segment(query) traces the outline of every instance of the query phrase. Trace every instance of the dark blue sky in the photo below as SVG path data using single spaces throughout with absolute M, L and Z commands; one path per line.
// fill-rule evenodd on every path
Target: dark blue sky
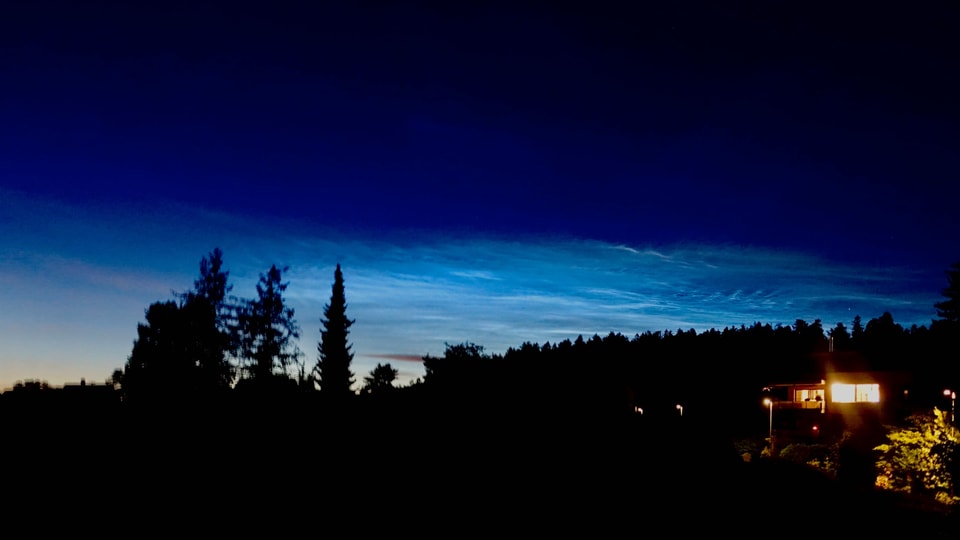
M 733 7 L 717 2 L 682 2 L 642 7 L 592 2 L 578 9 L 521 2 L 487 5 L 367 2 L 321 8 L 309 3 L 186 2 L 136 3 L 7 2 L 0 10 L 0 175 L 2 252 L 19 286 L 44 286 L 23 276 L 50 257 L 112 271 L 177 273 L 161 290 L 188 288 L 200 257 L 218 244 L 239 273 L 254 277 L 273 263 L 318 267 L 316 302 L 328 296 L 333 264 L 343 260 L 349 301 L 351 270 L 407 275 L 364 250 L 377 243 L 399 261 L 460 261 L 451 274 L 490 281 L 521 252 L 538 261 L 575 260 L 582 241 L 675 258 L 680 253 L 718 253 L 741 271 L 748 261 L 780 273 L 755 277 L 754 283 L 789 281 L 793 263 L 767 263 L 801 257 L 831 277 L 812 277 L 827 298 L 860 286 L 876 297 L 858 313 L 868 319 L 887 309 L 906 324 L 929 322 L 948 265 L 960 258 L 960 223 L 957 216 L 960 128 L 957 9 L 946 2 L 894 9 L 877 5 L 822 9 L 803 3 Z M 703 327 L 822 317 L 830 327 L 840 312 L 817 304 L 782 303 L 777 313 L 749 307 L 672 318 L 564 321 L 554 332 L 643 331 L 675 322 Z M 377 345 L 376 354 L 419 355 L 465 338 L 480 342 L 476 307 L 449 336 L 430 335 L 397 347 Z M 98 367 L 122 365 L 147 302 L 162 299 L 141 291 L 140 305 L 115 333 L 125 337 Z M 565 283 L 577 272 L 531 264 L 529 271 Z M 301 325 L 314 331 L 321 306 L 304 304 Z M 22 360 L 26 344 L 16 351 L 21 379 L 41 360 Z M 685 274 L 667 271 L 649 277 L 682 285 Z M 547 322 L 531 325 L 532 342 L 550 336 Z M 467 245 L 484 246 L 488 257 L 450 251 Z M 487 345 L 496 350 L 516 344 L 512 334 Z M 301 346 L 312 363 L 315 347 L 309 334 Z M 605 258 L 602 267 L 614 271 L 632 266 Z M 737 300 L 743 296 L 720 286 L 719 296 Z M 632 309 L 616 303 L 610 310 L 625 315 Z M 440 301 L 423 311 L 446 309 Z M 86 224 L 87 237 L 74 236 Z

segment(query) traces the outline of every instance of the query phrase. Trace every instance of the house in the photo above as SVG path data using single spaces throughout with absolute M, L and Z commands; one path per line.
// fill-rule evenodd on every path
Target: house
M 878 429 L 903 417 L 910 409 L 910 373 L 869 370 L 857 352 L 830 352 L 814 356 L 820 376 L 770 384 L 764 387 L 762 400 L 771 412 L 770 430 L 775 434 L 802 439 L 814 439 L 826 436 L 835 436 L 847 431 L 851 432 Z

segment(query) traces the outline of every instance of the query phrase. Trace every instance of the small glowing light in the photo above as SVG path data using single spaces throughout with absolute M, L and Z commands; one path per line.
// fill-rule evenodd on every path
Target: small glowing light
M 820 429 L 819 428 L 817 425 L 813 425 L 815 426 L 812 426 L 812 430 L 815 432 L 816 432 Z
M 950 389 L 946 389 L 943 391 L 943 395 L 948 397 L 951 395 L 951 391 Z
M 766 398 L 763 400 L 763 404 L 766 406 L 770 406 L 772 405 L 772 401 L 770 398 Z

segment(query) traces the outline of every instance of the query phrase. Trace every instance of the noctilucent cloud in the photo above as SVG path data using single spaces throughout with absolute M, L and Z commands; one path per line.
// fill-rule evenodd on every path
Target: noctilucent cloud
M 421 356 L 442 354 L 446 343 L 474 342 L 497 354 L 511 347 L 617 332 L 625 334 L 821 320 L 825 328 L 891 313 L 902 326 L 930 324 L 951 264 L 960 259 L 958 83 L 951 13 L 929 11 L 797 13 L 717 6 L 554 8 L 517 3 L 514 7 L 386 6 L 344 7 L 205 2 L 189 7 L 143 4 L 107 7 L 53 2 L 5 6 L 0 33 L 0 390 L 24 379 L 100 382 L 125 363 L 147 306 L 191 288 L 203 256 L 220 246 L 237 297 L 253 297 L 258 276 L 272 265 L 288 266 L 286 296 L 303 331 L 299 345 L 309 368 L 315 363 L 323 305 L 329 301 L 335 264 L 343 267 L 357 382 L 380 362 L 397 367 L 402 384 L 422 376 Z
M 3 215 L 14 218 L 19 234 L 4 240 L 1 305 L 16 307 L 0 313 L 4 362 L 0 374 L 5 383 L 40 377 L 54 381 L 99 380 L 124 363 L 147 305 L 189 289 L 197 276 L 199 259 L 215 246 L 222 247 L 236 296 L 253 297 L 258 276 L 273 264 L 289 266 L 287 296 L 302 330 L 300 346 L 309 364 L 315 360 L 322 309 L 330 297 L 334 265 L 340 261 L 344 270 L 349 315 L 357 320 L 350 335 L 355 351 L 354 372 L 362 377 L 378 363 L 392 363 L 405 382 L 422 376 L 421 356 L 442 354 L 445 343 L 475 342 L 496 353 L 528 341 L 542 344 L 617 331 L 629 336 L 647 331 L 723 328 L 756 322 L 791 325 L 796 319 L 821 320 L 826 328 L 842 322 L 849 327 L 855 314 L 867 320 L 889 310 L 900 324 L 929 324 L 942 271 L 925 271 L 905 265 L 870 269 L 797 252 L 718 244 L 628 245 L 589 239 L 511 236 L 414 231 L 374 235 L 333 229 L 318 231 L 282 221 L 264 221 L 185 208 L 158 213 L 130 207 L 121 211 L 42 202 L 4 191 Z

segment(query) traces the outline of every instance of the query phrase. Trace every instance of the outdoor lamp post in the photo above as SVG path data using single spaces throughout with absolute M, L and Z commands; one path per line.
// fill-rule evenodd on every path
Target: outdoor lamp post
M 955 424 L 955 408 L 956 392 L 946 388 L 943 392 L 944 396 L 950 397 L 951 401 L 951 424 Z
M 677 403 L 676 408 L 679 412 L 681 418 L 683 415 L 683 406 Z
M 769 407 L 769 421 L 768 436 L 771 442 L 772 447 L 772 427 L 773 405 L 773 401 L 769 398 L 764 398 L 763 404 Z

